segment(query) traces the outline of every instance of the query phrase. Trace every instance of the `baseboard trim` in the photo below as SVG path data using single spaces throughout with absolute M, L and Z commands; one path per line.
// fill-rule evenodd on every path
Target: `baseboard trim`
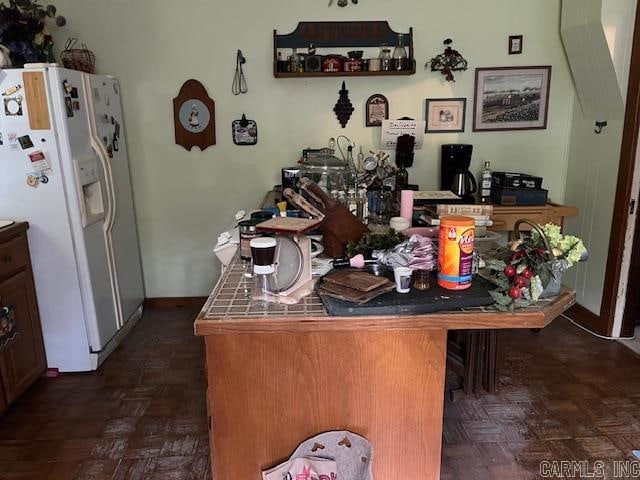
M 181 309 L 194 310 L 200 310 L 204 305 L 208 297 L 157 297 L 155 298 L 149 298 L 145 299 L 145 308 L 157 310 L 177 310 Z
M 604 336 L 610 335 L 610 332 L 603 330 L 601 317 L 579 304 L 575 304 L 564 314 L 577 323 L 594 332 Z

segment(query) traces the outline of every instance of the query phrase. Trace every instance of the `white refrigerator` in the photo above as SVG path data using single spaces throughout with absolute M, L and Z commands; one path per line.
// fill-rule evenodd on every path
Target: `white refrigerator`
M 144 293 L 142 271 L 136 227 L 119 85 L 114 77 L 89 75 L 51 65 L 38 64 L 24 69 L 8 69 L 0 72 L 0 218 L 29 222 L 29 243 L 48 366 L 63 372 L 96 370 L 141 316 Z

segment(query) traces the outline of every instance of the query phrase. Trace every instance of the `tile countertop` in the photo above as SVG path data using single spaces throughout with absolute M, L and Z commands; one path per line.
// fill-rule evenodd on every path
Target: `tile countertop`
M 482 307 L 421 315 L 393 316 L 363 316 L 347 317 L 329 316 L 319 296 L 314 292 L 294 305 L 275 304 L 267 311 L 251 306 L 250 295 L 252 280 L 244 275 L 247 267 L 237 255 L 221 277 L 195 321 L 194 328 L 196 335 L 236 333 L 265 333 L 278 331 L 309 332 L 324 330 L 341 331 L 368 330 L 464 329 L 543 328 L 575 303 L 575 292 L 565 287 L 556 298 L 542 300 L 531 306 L 511 312 L 499 312 L 489 307 Z

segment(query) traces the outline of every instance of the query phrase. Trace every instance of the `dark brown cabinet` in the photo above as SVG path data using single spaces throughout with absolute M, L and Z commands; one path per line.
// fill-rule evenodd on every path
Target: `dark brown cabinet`
M 46 370 L 46 364 L 42 334 L 30 261 L 26 231 L 28 226 L 25 222 L 0 229 L 0 308 L 8 307 L 12 312 L 15 323 L 10 333 L 4 337 L 0 337 L 0 414 L 12 403 Z

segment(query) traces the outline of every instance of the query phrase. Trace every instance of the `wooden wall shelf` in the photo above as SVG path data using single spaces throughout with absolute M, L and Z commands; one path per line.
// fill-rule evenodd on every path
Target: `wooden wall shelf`
M 407 76 L 416 74 L 415 64 L 413 70 L 393 71 L 377 71 L 341 72 L 306 72 L 302 73 L 282 72 L 274 72 L 274 76 L 277 78 L 320 77 L 347 77 L 370 76 Z
M 340 22 L 299 22 L 295 30 L 291 34 L 278 35 L 274 29 L 274 46 L 273 69 L 275 78 L 343 77 L 372 76 L 407 76 L 416 74 L 416 65 L 414 54 L 413 29 L 406 33 L 393 31 L 387 21 L 344 21 Z M 379 47 L 385 45 L 392 48 L 396 45 L 400 34 L 403 35 L 405 48 L 408 48 L 408 55 L 412 63 L 411 70 L 393 71 L 330 72 L 308 72 L 298 73 L 277 71 L 278 51 L 282 49 L 306 49 L 312 44 L 317 48 L 353 49 Z

